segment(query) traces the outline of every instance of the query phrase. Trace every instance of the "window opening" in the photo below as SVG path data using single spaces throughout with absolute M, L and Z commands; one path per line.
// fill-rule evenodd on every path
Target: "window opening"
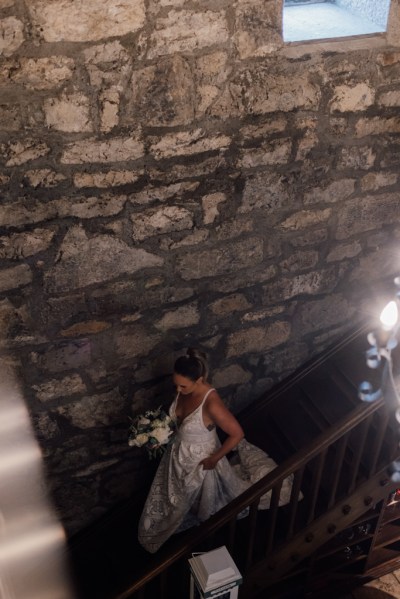
M 390 0 L 285 0 L 283 12 L 283 37 L 286 42 L 336 38 L 381 33 L 386 31 L 390 5 Z

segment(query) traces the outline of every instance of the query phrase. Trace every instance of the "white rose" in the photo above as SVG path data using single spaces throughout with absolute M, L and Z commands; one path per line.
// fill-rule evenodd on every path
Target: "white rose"
M 148 418 L 142 417 L 141 417 L 138 422 L 138 425 L 142 425 L 142 426 L 146 425 L 150 423 L 150 420 Z
M 158 427 L 152 431 L 152 437 L 156 438 L 157 441 L 161 444 L 165 444 L 168 440 L 170 434 L 169 430 L 164 428 Z
M 162 420 L 158 419 L 155 419 L 152 423 L 152 427 L 153 429 L 157 429 L 163 426 L 163 424 Z
M 137 435 L 135 439 L 132 440 L 132 442 L 128 443 L 132 446 L 141 447 L 148 442 L 149 438 L 147 434 L 143 433 L 138 435 Z

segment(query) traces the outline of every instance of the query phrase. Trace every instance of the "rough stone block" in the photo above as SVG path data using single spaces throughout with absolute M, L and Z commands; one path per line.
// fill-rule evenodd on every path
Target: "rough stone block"
M 292 272 L 296 272 L 309 269 L 316 266 L 319 258 L 319 253 L 314 250 L 305 250 L 298 252 L 294 253 L 284 260 L 279 263 L 283 273 Z
M 252 219 L 244 219 L 236 218 L 233 220 L 228 220 L 223 222 L 219 225 L 215 227 L 215 231 L 216 237 L 219 241 L 223 241 L 237 237 L 245 233 L 251 233 L 254 229 L 254 224 Z
M 211 249 L 207 251 L 192 252 L 178 259 L 176 267 L 178 272 L 184 280 L 199 279 L 205 277 L 217 276 L 237 271 L 248 266 L 253 266 L 263 261 L 263 244 L 262 240 L 255 238 L 250 238 L 243 241 L 239 241 L 233 245 L 228 246 L 217 249 Z
M 109 426 L 123 420 L 122 414 L 125 403 L 117 389 L 110 392 L 102 394 L 83 397 L 80 400 L 57 408 L 56 412 L 66 418 L 73 426 L 83 429 L 89 429 L 97 427 Z
M 80 340 L 66 341 L 57 345 L 53 345 L 48 346 L 43 350 L 39 352 L 31 352 L 30 359 L 32 363 L 42 370 L 53 372 L 60 372 L 79 369 L 89 365 L 91 361 L 91 343 L 86 339 Z
M 213 372 L 212 379 L 212 383 L 216 389 L 219 389 L 227 387 L 231 385 L 237 385 L 244 384 L 248 382 L 252 379 L 252 374 L 248 371 L 244 370 L 240 365 L 236 364 L 235 365 L 231 365 L 223 369 L 217 370 Z
M 180 56 L 176 55 L 159 61 L 155 64 L 136 71 L 132 74 L 130 100 L 128 104 L 128 119 L 138 123 L 145 122 L 150 126 L 173 126 L 190 124 L 194 118 L 194 84 L 189 62 Z
M 50 98 L 44 101 L 44 106 L 45 118 L 47 127 L 57 130 L 67 132 L 89 132 L 93 130 L 90 114 L 90 107 L 89 98 L 81 93 L 75 93 L 68 95 L 64 94 L 59 98 Z
M 242 311 L 250 308 L 251 306 L 247 299 L 243 294 L 238 293 L 236 294 L 230 295 L 217 300 L 211 303 L 209 307 L 212 312 L 217 315 L 221 316 L 225 316 L 234 313 L 232 312 Z
M 11 132 L 16 131 L 21 131 L 24 127 L 24 117 L 23 112 L 20 105 L 16 106 L 13 101 L 12 105 L 0 105 L 0 121 L 2 130 Z
M 355 179 L 341 179 L 331 183 L 326 187 L 315 188 L 311 191 L 304 194 L 304 204 L 323 203 L 334 203 L 349 198 L 354 193 L 356 181 Z
M 32 415 L 32 421 L 35 432 L 39 440 L 43 440 L 46 442 L 53 439 L 57 438 L 61 432 L 55 418 L 44 412 L 40 412 Z
M 113 169 L 103 172 L 89 172 L 75 173 L 73 178 L 75 187 L 79 188 L 94 187 L 103 189 L 121 186 L 135 183 L 140 177 L 142 173 L 129 170 L 114 170 Z
M 328 221 L 332 213 L 330 207 L 325 209 L 304 210 L 296 212 L 284 220 L 280 225 L 281 228 L 287 230 L 292 230 L 296 231 Z
M 152 236 L 170 232 L 191 229 L 193 226 L 193 216 L 187 209 L 176 206 L 168 206 L 158 209 L 148 210 L 140 213 L 132 215 L 132 226 L 133 240 L 140 241 Z
M 375 103 L 375 90 L 365 82 L 352 85 L 339 85 L 334 88 L 333 97 L 332 101 L 330 103 L 330 110 L 333 112 L 353 112 L 364 111 Z
M 350 303 L 346 298 L 338 294 L 332 294 L 321 300 L 309 301 L 300 306 L 293 320 L 293 329 L 303 334 L 325 329 L 331 326 L 344 322 L 350 322 L 356 311 L 356 307 Z
M 397 64 L 400 63 L 400 52 L 391 50 L 389 50 L 378 54 L 376 58 L 377 64 L 378 64 L 384 67 L 392 66 Z
M 257 353 L 264 352 L 272 348 L 280 345 L 289 339 L 291 330 L 290 324 L 285 321 L 277 321 L 268 326 L 260 327 L 254 327 L 247 329 L 241 330 L 229 335 L 227 342 L 227 357 L 238 356 L 248 353 Z
M 72 202 L 68 198 L 64 198 L 56 202 L 57 211 L 60 217 L 73 216 L 84 219 L 93 218 L 99 216 L 105 217 L 110 216 L 114 216 L 120 213 L 123 209 L 127 199 L 126 195 L 121 195 L 105 194 L 100 196 L 88 197 L 81 197 Z
M 396 107 L 400 106 L 400 91 L 396 90 L 392 90 L 380 94 L 379 98 L 377 103 L 382 106 L 389 107 Z
M 87 391 L 86 386 L 79 374 L 72 374 L 60 379 L 53 379 L 37 385 L 33 385 L 33 389 L 35 390 L 36 397 L 42 402 L 46 402 L 58 398 L 73 395 L 79 393 L 81 394 Z
M 121 241 L 107 235 L 96 235 L 89 238 L 81 227 L 74 227 L 69 230 L 60 247 L 59 259 L 54 267 L 47 272 L 45 277 L 47 289 L 52 292 L 60 292 L 72 290 L 113 279 L 123 274 L 131 274 L 140 269 L 160 266 L 164 263 L 161 258 L 142 249 L 131 248 Z
M 353 243 L 346 244 L 342 244 L 335 247 L 331 250 L 326 258 L 327 262 L 341 261 L 347 258 L 352 258 L 357 255 L 362 251 L 362 247 L 358 241 L 354 241 Z
M 104 43 L 89 47 L 83 50 L 83 54 L 91 86 L 99 88 L 106 88 L 105 91 L 121 91 L 127 84 L 131 69 L 132 58 L 128 52 L 118 39 L 113 41 Z
M 121 332 L 116 334 L 115 341 L 116 349 L 118 354 L 124 357 L 131 358 L 139 356 L 145 356 L 160 342 L 162 338 L 161 334 L 150 333 L 148 329 L 140 325 L 132 325 L 130 326 L 126 326 Z
M 155 202 L 164 202 L 176 198 L 181 198 L 184 193 L 195 191 L 199 185 L 199 181 L 192 182 L 188 181 L 184 181 L 168 185 L 155 186 L 151 185 L 147 186 L 143 191 L 129 195 L 129 201 L 135 205 L 146 205 Z
M 58 173 L 50 169 L 34 169 L 25 172 L 24 177 L 24 182 L 34 188 L 48 188 L 57 186 L 61 182 L 66 180 L 66 177 L 62 173 Z
M 185 10 L 170 10 L 166 16 L 157 19 L 155 28 L 150 37 L 150 48 L 148 52 L 148 58 L 152 59 L 158 56 L 179 53 L 189 52 L 223 43 L 227 41 L 229 37 L 229 31 L 226 16 L 224 11 L 217 11 L 205 10 L 202 12 L 197 12 Z
M 17 166 L 29 162 L 46 155 L 50 152 L 50 149 L 46 143 L 38 140 L 28 138 L 23 141 L 15 141 L 9 143 L 6 153 L 8 157 L 6 164 L 6 166 Z
M 99 98 L 100 106 L 100 130 L 103 132 L 108 132 L 118 125 L 119 121 L 120 92 L 116 89 L 111 89 L 103 91 Z
M 362 191 L 374 191 L 385 187 L 389 187 L 395 185 L 398 180 L 398 173 L 380 172 L 382 173 L 369 173 L 362 178 L 360 183 Z
M 236 292 L 238 289 L 251 287 L 272 279 L 277 275 L 278 270 L 275 265 L 270 265 L 266 267 L 260 266 L 247 269 L 239 273 L 237 272 L 228 276 L 222 277 L 218 277 L 208 283 L 209 288 L 218 292 L 225 293 L 229 293 Z
M 282 306 L 276 306 L 274 307 L 260 310 L 256 310 L 252 312 L 248 312 L 241 317 L 241 321 L 245 323 L 255 323 L 266 320 L 271 319 L 271 318 L 282 314 L 286 309 Z
M 170 162 L 164 165 L 158 166 L 157 168 L 151 167 L 148 170 L 152 180 L 162 180 L 163 184 L 174 183 L 183 179 L 196 178 L 213 175 L 217 171 L 222 172 L 226 165 L 226 158 L 219 154 L 210 158 L 196 157 L 195 161 L 186 161 L 182 164 L 171 164 Z
M 122 137 L 118 138 L 114 138 L 103 141 L 92 139 L 79 141 L 68 145 L 64 151 L 61 158 L 61 163 L 66 164 L 105 163 L 127 161 L 136 160 L 142 157 L 144 153 L 144 148 L 142 140 L 132 137 Z
M 318 147 L 319 142 L 319 138 L 317 133 L 311 131 L 304 134 L 303 138 L 299 139 L 296 154 L 295 161 L 303 161 L 309 156 L 313 149 Z
M 321 96 L 321 90 L 316 84 L 312 83 L 308 74 L 292 72 L 288 70 L 286 74 L 272 74 L 270 67 L 266 66 L 257 66 L 250 70 L 239 73 L 239 79 L 235 81 L 236 94 L 238 98 L 243 98 L 244 105 L 249 113 L 260 114 L 275 112 L 290 112 L 296 109 L 317 110 Z
M 60 331 L 61 337 L 72 338 L 83 336 L 92 335 L 101 332 L 110 328 L 111 324 L 107 322 L 101 321 L 90 320 L 88 321 L 80 322 L 70 326 L 67 328 Z
M 16 233 L 6 237 L 1 235 L 0 240 L 0 259 L 16 260 L 23 259 L 29 256 L 35 255 L 39 252 L 46 250 L 50 246 L 55 234 L 55 230 L 45 229 L 34 229 L 33 231 L 24 233 Z
M 230 145 L 231 141 L 230 137 L 223 135 L 208 135 L 206 131 L 202 129 L 196 129 L 191 131 L 166 134 L 162 137 L 158 139 L 154 139 L 151 148 L 151 152 L 157 160 L 174 156 L 184 155 L 184 156 L 202 153 L 210 151 L 221 150 L 225 150 Z
M 251 57 L 260 57 L 267 56 L 275 52 L 283 46 L 282 31 L 282 20 L 283 6 L 280 11 L 276 3 L 266 2 L 264 0 L 250 1 L 237 3 L 235 12 L 236 20 L 235 26 L 236 34 L 234 39 L 241 59 L 244 60 Z
M 292 144 L 291 140 L 285 139 L 279 139 L 263 143 L 257 149 L 246 149 L 241 151 L 241 155 L 239 161 L 239 167 L 244 168 L 252 168 L 260 166 L 286 164 L 291 154 Z
M 28 89 L 35 90 L 49 90 L 58 87 L 63 83 L 71 79 L 73 75 L 75 64 L 74 59 L 59 55 L 41 58 L 28 58 L 22 57 L 19 62 L 19 68 L 14 68 L 10 70 L 10 76 L 11 81 L 22 85 Z
M 343 148 L 341 151 L 338 166 L 339 169 L 357 169 L 367 170 L 373 167 L 376 159 L 376 154 L 372 148 L 367 146 L 360 147 L 354 146 L 355 147 Z
M 203 242 L 208 239 L 209 235 L 209 230 L 194 230 L 188 235 L 186 235 L 182 238 L 178 240 L 170 238 L 163 237 L 160 241 L 160 248 L 164 251 L 168 251 L 178 249 L 184 247 L 197 245 Z
M 72 0 L 55 0 L 50 3 L 45 0 L 32 0 L 28 7 L 33 22 L 40 30 L 45 41 L 50 42 L 68 41 L 73 42 L 86 42 L 125 35 L 136 31 L 144 25 L 145 19 L 145 9 L 143 0 L 114 0 L 110 3 L 103 3 L 96 0 L 87 0 L 83 3 L 77 3 Z
M 159 321 L 155 322 L 155 327 L 160 330 L 165 332 L 171 329 L 175 329 L 186 328 L 198 324 L 200 320 L 200 314 L 196 303 L 191 303 L 165 313 Z
M 217 51 L 197 58 L 194 74 L 196 85 L 196 116 L 204 115 L 216 103 L 222 92 L 225 88 L 230 68 L 228 64 L 228 56 L 226 52 L 222 51 Z
M 358 265 L 352 271 L 349 278 L 351 282 L 361 283 L 367 285 L 367 289 L 370 285 L 371 281 L 375 279 L 377 273 L 379 273 L 379 278 L 383 280 L 384 279 L 390 277 L 398 276 L 398 249 L 397 244 L 390 244 L 388 242 L 384 248 L 378 248 L 370 254 L 360 257 Z
M 209 224 L 213 223 L 219 214 L 219 205 L 227 199 L 225 194 L 216 192 L 202 197 L 202 201 L 203 215 L 204 213 L 203 220 L 204 224 Z
M 263 303 L 268 304 L 281 303 L 299 295 L 315 295 L 321 293 L 331 293 L 336 286 L 337 282 L 337 272 L 335 267 L 328 268 L 297 275 L 290 278 L 281 278 L 276 282 L 263 286 Z
M 25 41 L 24 34 L 24 26 L 22 22 L 14 16 L 10 16 L 0 20 L 0 56 L 2 55 L 8 57 L 12 55 Z
M 261 172 L 253 176 L 247 178 L 244 187 L 242 204 L 239 209 L 239 213 L 245 213 L 260 209 L 268 211 L 268 217 L 270 220 L 274 212 L 287 207 L 290 204 L 294 194 L 293 190 L 285 177 L 277 173 Z M 274 222 L 269 221 L 271 225 Z
M 33 278 L 31 268 L 26 264 L 23 264 L 9 268 L 0 270 L 0 292 L 16 289 L 22 286 L 27 285 L 31 283 Z
M 336 239 L 343 239 L 359 233 L 376 229 L 378 230 L 385 224 L 389 224 L 399 222 L 400 218 L 400 199 L 397 193 L 372 196 L 367 196 L 359 199 L 351 200 L 345 203 L 338 214 L 338 220 L 336 232 Z
M 378 116 L 380 117 L 363 118 L 358 120 L 355 127 L 355 132 L 357 137 L 363 137 L 373 135 L 400 133 L 400 117 L 390 117 Z

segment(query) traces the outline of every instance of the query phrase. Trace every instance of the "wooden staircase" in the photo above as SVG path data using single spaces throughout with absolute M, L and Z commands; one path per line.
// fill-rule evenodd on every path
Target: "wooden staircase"
M 357 397 L 358 384 L 365 379 L 378 383 L 380 374 L 369 371 L 363 362 L 366 346 L 365 330 L 353 334 L 320 357 L 305 366 L 240 415 L 248 439 L 269 453 L 281 465 L 201 526 L 171 538 L 155 556 L 147 555 L 136 543 L 136 527 L 141 504 L 122 506 L 116 513 L 71 541 L 71 561 L 81 599 L 188 599 L 188 559 L 193 551 L 207 551 L 225 543 L 245 578 L 239 594 L 242 599 L 281 598 L 315 597 L 368 580 L 376 572 L 380 573 L 398 559 L 396 544 L 400 538 L 400 522 L 382 533 L 382 522 L 393 522 L 387 514 L 393 512 L 393 504 L 387 507 L 389 498 L 398 486 L 388 477 L 388 465 L 399 456 L 397 426 L 383 399 L 371 404 L 363 404 Z M 279 507 L 279 497 L 284 478 L 293 476 L 293 490 L 289 505 Z M 257 511 L 259 498 L 268 491 L 272 494 L 270 510 Z M 377 558 L 377 550 L 389 546 L 387 555 L 392 559 Z M 247 507 L 250 513 L 245 519 L 236 518 Z M 394 542 L 390 532 L 399 533 Z

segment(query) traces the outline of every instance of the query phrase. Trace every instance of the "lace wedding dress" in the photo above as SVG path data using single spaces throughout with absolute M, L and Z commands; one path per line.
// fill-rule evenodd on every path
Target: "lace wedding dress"
M 220 444 L 215 427 L 210 431 L 204 424 L 202 414 L 203 407 L 208 395 L 214 389 L 209 389 L 201 404 L 182 421 L 172 442 L 163 456 L 155 476 L 140 519 L 138 535 L 139 542 L 148 551 L 154 554 L 172 534 L 182 531 L 207 519 L 244 491 L 274 468 L 276 464 L 266 453 L 243 439 L 237 447 L 238 463 L 233 467 L 226 457 L 220 458 L 214 470 L 204 470 L 200 462 L 216 451 Z M 290 477 L 283 482 L 280 498 L 280 506 L 289 502 L 293 482 Z M 271 491 L 260 500 L 259 509 L 268 509 Z M 174 400 L 169 411 L 171 418 L 176 419 L 175 411 L 177 399 Z

